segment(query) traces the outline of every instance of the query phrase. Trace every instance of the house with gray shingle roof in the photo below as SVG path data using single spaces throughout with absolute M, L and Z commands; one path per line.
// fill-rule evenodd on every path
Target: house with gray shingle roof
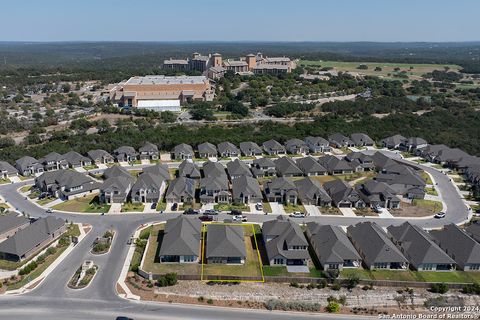
M 56 170 L 58 171 L 45 172 L 35 179 L 35 186 L 40 190 L 60 199 L 67 200 L 86 195 L 99 190 L 100 184 L 84 174 L 71 170 Z
M 225 168 L 222 164 L 218 162 L 207 161 L 202 165 L 203 176 L 206 177 L 212 176 L 215 177 L 223 176 L 227 177 L 226 173 Z
M 198 263 L 200 258 L 201 221 L 197 219 L 192 219 L 182 216 L 177 217 L 166 221 L 158 257 L 161 263 Z
M 228 179 L 226 175 L 214 176 L 213 175 L 202 178 L 200 181 L 200 199 L 201 203 L 230 203 L 232 200 L 232 196 L 229 189 L 229 183 Z
M 252 176 L 252 172 L 250 170 L 249 166 L 244 162 L 238 159 L 234 159 L 236 160 L 231 161 L 226 164 L 227 170 L 229 176 L 232 181 L 238 178 L 243 176 L 247 176 L 251 177 Z
M 118 165 L 115 165 L 108 168 L 103 172 L 103 176 L 105 180 L 113 177 L 122 176 L 132 177 L 128 170 L 123 167 Z
M 336 148 L 353 147 L 355 146 L 354 142 L 349 138 L 339 133 L 335 133 L 329 136 L 328 135 L 328 140 L 331 146 L 332 146 Z
M 294 183 L 296 187 L 298 192 L 298 196 L 304 205 L 329 206 L 331 205 L 332 200 L 331 198 L 321 185 L 319 181 L 311 178 L 305 178 L 300 180 L 296 180 Z
M 218 143 L 217 148 L 218 152 L 221 158 L 222 157 L 236 157 L 240 156 L 240 150 L 233 144 L 229 142 L 223 142 L 219 144 Z
M 396 209 L 400 208 L 400 204 L 401 200 L 395 195 L 395 191 L 388 185 L 386 183 L 373 180 L 367 180 L 357 185 L 356 189 L 358 193 L 367 205 L 371 207 L 378 205 L 384 208 L 392 209 Z
M 171 154 L 171 158 L 176 160 L 180 160 L 193 159 L 194 157 L 194 153 L 193 148 L 189 145 L 184 143 L 178 144 L 180 145 L 175 146 L 173 151 Z
M 125 203 L 132 187 L 135 181 L 135 180 L 127 171 L 127 174 L 123 174 L 107 178 L 100 187 L 100 194 L 99 198 L 101 202 L 106 203 Z
M 241 153 L 245 156 L 261 156 L 263 153 L 263 151 L 258 144 L 254 142 L 249 141 L 247 142 L 242 142 L 240 143 L 240 147 Z
M 208 142 L 206 142 L 198 145 L 197 147 L 200 159 L 201 158 L 210 158 L 217 157 L 218 153 L 217 148 L 215 145 Z
M 97 149 L 93 150 L 89 150 L 87 154 L 90 159 L 96 164 L 106 164 L 113 163 L 115 159 L 112 155 L 110 155 L 107 151 L 100 149 Z
M 387 229 L 392 241 L 393 241 L 409 261 L 411 266 L 418 271 L 451 271 L 455 270 L 455 261 L 448 256 L 431 238 L 428 233 L 419 227 L 411 224 L 410 222 L 405 222 L 398 226 L 389 226 Z
M 422 138 L 418 137 L 411 137 L 407 139 L 406 139 L 400 143 L 399 149 L 403 151 L 411 152 L 415 152 L 417 149 L 421 149 L 427 147 L 428 144 L 426 140 Z
M 305 138 L 305 142 L 309 148 L 311 153 L 317 153 L 330 152 L 331 148 L 328 141 L 325 139 L 321 137 L 316 137 L 310 136 Z
M 394 149 L 398 149 L 402 143 L 406 140 L 408 140 L 403 136 L 398 134 L 393 136 L 382 139 L 381 142 L 383 148 Z
M 173 203 L 191 203 L 195 202 L 195 188 L 196 184 L 195 180 L 188 178 L 183 177 L 179 177 L 171 181 L 166 192 L 165 197 L 166 202 Z
M 7 179 L 10 177 L 19 175 L 18 174 L 18 170 L 9 163 L 5 161 L 0 161 L 0 179 Z
M 180 165 L 178 169 L 178 176 L 183 177 L 185 177 L 195 179 L 199 179 L 201 178 L 201 174 L 200 169 L 196 164 L 190 161 L 186 160 L 184 160 Z
M 342 180 L 332 180 L 334 181 L 329 181 L 323 184 L 324 188 L 331 198 L 334 205 L 339 208 L 363 208 L 367 205 L 365 203 L 356 190 Z
M 0 242 L 14 235 L 17 231 L 26 227 L 30 225 L 30 220 L 23 215 L 19 215 L 15 212 L 11 212 L 6 214 L 0 215 Z
M 370 222 L 363 222 L 347 228 L 347 234 L 360 255 L 361 255 L 366 268 L 371 270 L 378 269 L 401 270 L 407 270 L 409 265 L 407 260 L 401 252 L 389 238 L 387 234 L 378 224 Z
M 44 170 L 47 171 L 51 171 L 55 170 L 66 169 L 68 168 L 68 164 L 64 157 L 64 156 L 61 155 L 55 152 L 51 152 L 45 156 L 40 159 L 39 160 L 39 164 L 40 163 L 44 166 Z
M 318 160 L 319 164 L 326 168 L 329 174 L 334 175 L 353 174 L 351 173 L 355 172 L 355 167 L 353 166 L 347 161 L 343 159 L 340 159 L 335 156 L 331 155 L 325 155 L 327 156 L 320 157 Z
M 60 237 L 66 230 L 65 221 L 61 219 L 51 216 L 44 218 L 40 218 L 25 228 L 19 230 L 11 237 L 0 243 L 0 259 L 12 261 L 22 261 L 27 259 L 46 248 L 50 244 Z
M 286 150 L 284 146 L 277 141 L 275 140 L 268 140 L 262 144 L 262 146 L 266 154 L 271 155 L 284 155 L 286 154 Z
M 349 162 L 350 162 L 352 167 L 356 168 L 356 171 L 371 171 L 375 170 L 375 165 L 373 160 L 372 157 L 361 152 L 352 152 L 348 154 L 347 154 L 344 159 Z
M 384 182 L 389 185 L 390 188 L 394 190 L 395 194 L 404 196 L 410 199 L 423 199 L 425 196 L 425 189 L 426 183 L 417 171 L 407 166 L 403 165 L 399 165 L 395 167 L 389 167 L 387 173 L 381 172 L 376 176 L 375 180 L 379 182 Z
M 253 178 L 249 176 L 242 176 L 233 180 L 232 185 L 233 203 L 257 203 L 262 202 L 263 196 L 257 179 Z
M 351 137 L 351 141 L 356 145 L 354 146 L 361 147 L 370 146 L 374 146 L 375 143 L 373 139 L 370 138 L 367 134 L 363 133 L 354 133 L 349 137 Z
M 138 177 L 136 181 L 133 185 L 131 189 L 131 198 L 132 202 L 147 203 L 155 203 L 159 202 L 166 188 L 166 180 L 162 176 L 154 174 L 150 172 L 142 172 Z
M 327 175 L 327 170 L 321 165 L 320 165 L 316 159 L 310 156 L 306 156 L 308 157 L 301 158 L 296 160 L 296 163 L 305 176 L 312 176 Z
M 246 252 L 243 225 L 238 226 L 221 224 L 208 224 L 205 255 L 208 264 L 244 264 L 246 259 Z
M 143 146 L 139 148 L 139 152 L 140 160 L 158 160 L 159 158 L 159 151 L 157 145 L 153 144 L 149 142 L 146 142 Z
M 288 177 L 303 176 L 303 172 L 290 157 L 281 157 L 281 158 L 274 160 L 276 169 L 278 175 L 284 177 Z
M 429 233 L 434 241 L 438 244 L 440 248 L 446 252 L 456 263 L 459 269 L 465 271 L 480 271 L 480 244 L 477 242 L 469 235 L 463 231 L 457 226 L 453 224 L 443 226 L 445 227 L 441 230 L 433 230 Z
M 278 216 L 277 219 L 267 221 L 262 224 L 262 234 L 265 246 L 265 250 L 268 258 L 269 264 L 273 266 L 278 265 L 284 266 L 297 265 L 306 265 L 310 259 L 310 256 L 308 252 L 308 243 L 299 225 L 298 224 L 283 216 Z
M 77 168 L 86 166 L 91 165 L 92 162 L 91 159 L 82 155 L 77 152 L 73 151 L 69 151 L 63 155 L 64 158 L 67 162 L 70 168 Z
M 362 258 L 353 245 L 344 231 L 339 226 L 323 225 L 317 222 L 309 222 L 307 225 L 306 234 L 315 253 L 320 263 L 325 271 L 330 269 L 342 271 L 345 268 L 358 268 L 361 266 Z
M 151 166 L 150 166 L 143 168 L 143 172 L 146 173 L 146 172 L 151 173 L 157 176 L 159 176 L 166 180 L 170 180 L 171 178 L 168 165 L 159 163 L 158 164 Z
M 113 153 L 115 158 L 118 162 L 131 162 L 137 160 L 138 153 L 137 153 L 133 147 L 129 146 L 122 146 L 116 149 L 115 149 Z
M 474 239 L 478 242 L 480 243 L 480 224 L 476 223 L 474 223 L 465 228 L 465 231 Z
M 35 158 L 27 156 L 25 156 L 15 161 L 15 167 L 21 175 L 26 176 L 28 176 L 43 173 L 44 171 L 43 165 L 38 162 Z
M 303 141 L 299 139 L 293 138 L 295 139 L 290 139 L 285 142 L 285 147 L 288 152 L 292 154 L 304 154 L 308 153 L 309 149 L 306 143 Z
M 266 177 L 271 176 L 276 176 L 276 169 L 275 164 L 272 159 L 266 158 L 265 158 L 254 159 L 251 165 L 251 170 L 254 176 L 258 178 Z
M 291 204 L 296 205 L 298 200 L 298 192 L 294 183 L 288 179 L 281 177 L 276 177 L 266 183 L 264 190 L 266 197 L 268 202 L 275 202 L 285 204 Z

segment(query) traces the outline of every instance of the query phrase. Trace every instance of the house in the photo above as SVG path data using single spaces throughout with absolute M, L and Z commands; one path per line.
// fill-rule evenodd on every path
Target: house
M 410 152 L 414 152 L 418 149 L 426 148 L 428 144 L 427 141 L 422 138 L 418 137 L 411 137 L 407 139 L 406 139 L 400 143 L 399 148 L 400 150 Z
M 201 174 L 200 169 L 196 164 L 187 160 L 184 160 L 180 165 L 178 169 L 178 176 L 181 177 L 185 177 L 195 179 L 199 179 L 201 178 Z
M 241 153 L 245 156 L 261 156 L 263 153 L 263 151 L 258 144 L 254 142 L 249 141 L 247 142 L 242 142 L 240 143 L 240 147 Z
M 175 218 L 167 220 L 161 240 L 161 246 L 158 255 L 160 263 L 198 263 L 200 259 L 201 231 L 202 224 L 200 220 L 196 219 L 190 219 L 180 215 Z
M 132 162 L 137 160 L 137 155 L 138 155 L 134 148 L 130 146 L 122 146 L 116 149 L 115 149 L 113 153 L 115 158 L 118 162 Z
M 295 160 L 298 167 L 303 173 L 306 176 L 314 176 L 327 175 L 327 170 L 323 166 L 319 164 L 317 160 L 310 156 L 309 156 Z
M 306 230 L 306 235 L 310 242 L 311 246 L 324 270 L 337 270 L 341 271 L 345 268 L 358 268 L 361 266 L 362 258 L 348 238 L 345 232 L 338 226 L 326 225 L 322 225 L 317 222 L 308 222 Z
M 305 142 L 299 139 L 293 138 L 295 139 L 290 139 L 285 142 L 285 147 L 288 152 L 292 154 L 304 154 L 308 153 L 309 149 L 309 148 Z
M 18 262 L 28 259 L 44 249 L 51 243 L 60 237 L 66 230 L 65 221 L 61 219 L 51 216 L 44 218 L 40 218 L 28 226 L 22 229 L 20 229 L 12 236 L 0 243 L 0 259 L 11 261 Z
M 355 146 L 359 147 L 374 146 L 375 143 L 373 139 L 370 138 L 367 134 L 363 133 L 354 133 L 350 135 L 351 139 L 352 143 L 353 142 Z
M 197 150 L 198 148 L 199 157 L 202 158 L 212 158 L 217 157 L 218 153 L 217 151 L 217 147 L 213 144 L 206 142 L 198 145 Z
M 262 144 L 262 146 L 266 154 L 271 155 L 284 155 L 286 154 L 286 150 L 284 146 L 277 141 L 275 140 L 268 140 Z
M 378 269 L 401 270 L 408 270 L 408 262 L 401 252 L 389 238 L 387 234 L 378 224 L 370 222 L 363 222 L 347 228 L 347 234 L 360 255 L 367 269 L 371 270 Z
M 159 202 L 166 188 L 166 180 L 162 176 L 154 174 L 150 172 L 142 172 L 138 177 L 136 181 L 133 185 L 131 189 L 131 202 L 148 203 L 155 203 Z
M 310 258 L 308 250 L 308 243 L 299 225 L 298 224 L 283 216 L 278 216 L 277 219 L 267 221 L 263 223 L 262 230 L 262 235 L 265 246 L 265 250 L 269 261 L 269 265 L 276 266 L 289 266 L 293 265 L 298 266 L 306 266 Z
M 63 157 L 67 162 L 70 168 L 78 168 L 88 166 L 92 164 L 92 163 L 91 159 L 82 155 L 77 152 L 73 151 L 69 151 L 63 155 Z
M 243 226 L 239 225 L 239 226 L 220 224 L 212 224 L 208 226 L 207 233 L 205 257 L 208 264 L 245 264 L 246 252 Z
M 226 175 L 222 175 L 216 176 L 211 175 L 205 177 L 200 180 L 200 200 L 202 204 L 209 203 L 230 203 L 232 200 L 232 196 L 229 190 L 229 183 L 228 179 Z
M 159 151 L 157 145 L 153 144 L 149 142 L 146 142 L 143 146 L 139 148 L 140 160 L 158 160 L 159 158 Z
M 226 164 L 227 170 L 229 176 L 232 181 L 238 178 L 243 176 L 247 176 L 251 177 L 252 176 L 252 172 L 250 170 L 249 166 L 244 162 L 238 159 L 234 159 L 236 160 L 231 161 Z
M 57 171 L 45 172 L 35 179 L 35 185 L 41 192 L 45 192 L 60 199 L 68 200 L 89 194 L 99 190 L 100 184 L 84 174 L 71 170 L 66 170 L 62 169 Z
M 454 224 L 444 225 L 443 230 L 434 230 L 429 233 L 434 241 L 438 244 L 438 246 L 448 254 L 456 263 L 459 269 L 465 271 L 480 271 L 480 244 L 477 242 L 469 235 Z
M 39 160 L 39 164 L 40 163 L 44 166 L 44 170 L 47 171 L 51 171 L 55 170 L 66 169 L 68 168 L 68 164 L 64 157 L 61 155 L 55 152 L 51 152 L 44 157 L 40 159 Z
M 16 213 L 12 212 L 0 216 L 0 242 L 14 235 L 18 230 L 23 229 L 30 225 L 30 220 L 23 215 L 19 215 Z
M 401 200 L 395 195 L 395 191 L 388 185 L 386 183 L 373 180 L 367 180 L 356 186 L 356 190 L 365 203 L 371 207 L 378 206 L 389 209 L 399 209 Z
M 375 170 L 375 165 L 372 157 L 368 155 L 361 152 L 352 152 L 348 154 L 347 154 L 344 159 L 349 162 L 350 162 L 352 167 L 358 168 L 361 167 L 360 171 L 371 171 Z
M 228 179 L 226 174 L 225 167 L 219 162 L 205 161 L 202 167 L 204 177 L 205 177 L 214 176 L 212 177 L 224 176 Z
M 480 243 L 480 224 L 476 223 L 474 223 L 465 228 L 465 230 L 467 233 L 469 235 L 478 242 Z
M 337 148 L 354 147 L 355 145 L 353 141 L 349 138 L 339 133 L 334 133 L 328 137 L 328 140 L 331 146 Z
M 285 204 L 289 204 L 296 205 L 298 201 L 298 192 L 294 183 L 291 181 L 283 177 L 277 177 L 279 178 L 274 178 L 266 183 L 266 185 L 264 189 L 266 197 L 268 202 L 275 202 Z
M 218 145 L 217 147 L 219 155 L 224 158 L 227 157 L 236 157 L 240 156 L 240 151 L 236 146 L 229 142 L 223 142 L 219 144 Z
M 321 185 L 319 181 L 311 178 L 305 178 L 300 180 L 296 180 L 294 183 L 298 192 L 298 196 L 304 205 L 329 206 L 331 205 L 332 201 L 331 197 L 327 193 Z
M 43 173 L 44 171 L 43 165 L 36 160 L 35 158 L 27 156 L 25 156 L 15 161 L 15 167 L 21 175 L 26 176 L 28 176 Z
M 401 195 L 407 198 L 412 199 L 423 199 L 425 196 L 425 188 L 426 184 L 422 177 L 412 168 L 404 165 L 398 165 L 394 167 L 389 167 L 387 173 L 381 172 L 376 176 L 375 180 L 379 182 L 385 182 L 394 191 L 396 195 Z
M 104 178 L 106 179 L 100 188 L 100 194 L 99 198 L 101 202 L 106 203 L 122 203 L 126 202 L 129 195 L 132 187 L 135 181 L 134 177 L 124 168 L 119 166 L 113 166 L 104 171 Z
M 96 165 L 101 164 L 106 164 L 113 163 L 115 158 L 106 151 L 101 149 L 96 149 L 94 150 L 88 151 L 87 155 Z
M 323 166 L 327 171 L 329 174 L 333 175 L 337 175 L 352 174 L 355 170 L 355 168 L 347 161 L 343 159 L 340 159 L 335 156 L 331 155 L 325 155 L 327 156 L 320 157 L 318 160 L 319 164 Z
M 164 179 L 165 180 L 169 180 L 172 178 L 171 177 L 168 165 L 159 163 L 159 164 L 154 165 L 143 168 L 143 172 L 146 173 L 151 173 L 156 176 L 158 176 Z
M 179 177 L 171 181 L 166 192 L 165 197 L 165 201 L 169 203 L 191 203 L 195 202 L 195 184 L 196 186 L 195 180 L 189 178 L 183 177 Z
M 258 203 L 263 201 L 263 198 L 258 181 L 254 178 L 250 176 L 242 176 L 233 180 L 232 184 L 232 188 L 233 202 L 236 203 L 247 203 L 245 204 L 254 203 Z
M 106 169 L 103 173 L 103 178 L 106 180 L 115 177 L 121 176 L 132 177 L 128 170 L 121 166 L 116 165 Z
M 335 180 L 327 182 L 322 185 L 331 198 L 334 205 L 339 208 L 364 208 L 366 205 L 356 190 L 342 180 Z
M 310 150 L 311 153 L 317 153 L 330 152 L 331 148 L 328 141 L 325 139 L 321 137 L 316 137 L 310 136 L 305 138 L 305 142 Z
M 274 161 L 277 173 L 279 176 L 288 177 L 303 176 L 303 171 L 299 168 L 297 166 L 294 160 L 293 160 L 289 157 L 282 157 Z
M 272 159 L 266 158 L 265 158 L 254 159 L 251 165 L 251 170 L 254 176 L 254 177 L 259 178 L 271 176 L 276 176 L 276 169 L 275 164 Z
M 9 163 L 5 161 L 0 161 L 0 179 L 7 179 L 10 177 L 19 175 L 18 174 L 18 170 Z
M 405 137 L 398 134 L 393 136 L 385 138 L 386 139 L 381 140 L 381 143 L 383 148 L 394 149 L 398 149 L 402 143 L 406 140 L 407 140 Z
M 174 149 L 172 153 L 171 154 L 171 158 L 177 160 L 184 160 L 193 159 L 194 157 L 194 153 L 193 149 L 190 145 L 183 143 L 174 147 Z
M 446 254 L 431 238 L 428 233 L 419 227 L 414 225 L 407 221 L 398 226 L 389 226 L 387 229 L 392 241 L 393 241 L 409 261 L 411 266 L 418 271 L 451 271 L 455 270 L 455 261 Z

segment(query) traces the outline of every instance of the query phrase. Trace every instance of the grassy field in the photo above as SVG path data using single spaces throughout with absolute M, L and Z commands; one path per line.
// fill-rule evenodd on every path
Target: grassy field
M 375 280 L 411 281 L 430 282 L 440 282 L 463 283 L 477 282 L 480 280 L 480 276 L 474 272 L 453 271 L 449 272 L 421 271 L 413 271 L 409 270 L 405 271 L 385 270 L 373 270 L 373 271 L 362 269 L 345 269 L 341 272 L 341 276 L 344 278 L 354 275 L 358 276 L 360 279 Z
M 433 213 L 437 212 L 441 210 L 443 206 L 441 202 L 437 201 L 421 199 L 415 199 L 412 201 L 412 205 L 420 207 L 427 209 L 431 212 Z
M 323 272 L 314 268 L 310 268 L 308 274 L 306 273 L 291 273 L 287 271 L 287 267 L 285 266 L 270 266 L 266 265 L 268 266 L 263 266 L 264 277 L 265 276 L 290 276 L 307 277 L 318 278 L 323 276 Z
M 110 205 L 104 204 L 100 204 L 98 201 L 98 194 L 92 194 L 87 196 L 66 201 L 62 203 L 55 205 L 52 209 L 63 211 L 77 212 L 94 213 L 108 212 L 110 208 Z

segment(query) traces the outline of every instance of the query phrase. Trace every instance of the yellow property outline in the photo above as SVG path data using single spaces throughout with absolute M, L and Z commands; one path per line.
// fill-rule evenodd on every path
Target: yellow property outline
M 201 281 L 224 282 L 245 282 L 256 283 L 261 282 L 261 283 L 265 282 L 264 274 L 263 269 L 262 262 L 255 233 L 254 224 L 252 223 L 234 223 L 214 222 L 214 223 L 211 222 L 207 223 L 202 223 L 202 242 L 201 247 L 202 245 L 201 252 Z M 229 279 L 227 280 L 223 280 L 219 279 L 213 280 L 204 279 L 204 254 L 206 242 L 205 235 L 208 224 L 216 224 L 227 225 L 240 226 L 244 227 L 250 225 L 252 229 L 253 236 L 257 253 L 258 261 L 260 267 L 261 275 L 261 280 L 233 280 Z

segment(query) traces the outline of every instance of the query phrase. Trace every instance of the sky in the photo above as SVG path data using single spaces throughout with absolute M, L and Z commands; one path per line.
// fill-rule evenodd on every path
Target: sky
M 380 41 L 385 42 L 408 41 L 480 41 L 480 0 L 239 0 L 50 0 L 1 0 L 0 41 L 341 41 Z

